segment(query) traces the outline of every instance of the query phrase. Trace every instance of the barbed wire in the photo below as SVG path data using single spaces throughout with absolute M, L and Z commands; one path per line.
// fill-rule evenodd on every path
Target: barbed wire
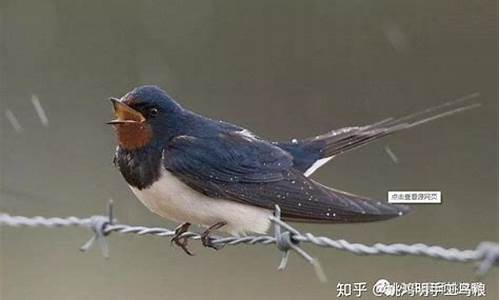
M 446 248 L 439 246 L 432 246 L 421 243 L 409 244 L 398 243 L 394 244 L 377 243 L 372 245 L 367 245 L 359 243 L 352 243 L 342 239 L 335 240 L 327 237 L 317 236 L 310 233 L 302 233 L 290 225 L 282 221 L 280 208 L 276 206 L 274 216 L 269 217 L 274 226 L 274 235 L 236 236 L 225 237 L 217 236 L 212 236 L 212 243 L 221 247 L 245 244 L 250 245 L 260 244 L 265 245 L 274 245 L 283 253 L 278 269 L 282 271 L 286 268 L 290 251 L 294 251 L 314 267 L 316 274 L 321 281 L 326 281 L 326 277 L 318 261 L 300 247 L 300 243 L 309 243 L 317 246 L 346 251 L 358 255 L 391 255 L 402 256 L 406 255 L 423 256 L 449 261 L 462 262 L 478 262 L 477 274 L 483 275 L 494 266 L 498 266 L 498 258 L 499 250 L 498 243 L 488 242 L 482 242 L 474 249 L 461 250 L 456 248 Z M 48 228 L 67 227 L 84 227 L 93 230 L 93 235 L 79 250 L 87 252 L 96 242 L 100 247 L 104 257 L 109 257 L 109 250 L 106 240 L 106 236 L 114 232 L 122 234 L 133 234 L 141 236 L 150 235 L 161 237 L 172 237 L 176 234 L 175 230 L 159 227 L 136 226 L 124 224 L 116 224 L 114 219 L 112 202 L 109 203 L 107 216 L 97 215 L 86 218 L 80 218 L 72 216 L 63 218 L 57 217 L 49 218 L 38 216 L 34 217 L 14 216 L 7 214 L 0 214 L 0 226 L 23 227 L 44 227 Z M 185 232 L 180 237 L 195 240 L 201 240 L 201 235 L 194 232 Z

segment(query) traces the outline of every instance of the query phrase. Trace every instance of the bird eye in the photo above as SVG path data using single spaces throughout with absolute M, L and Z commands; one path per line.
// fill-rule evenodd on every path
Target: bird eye
M 158 109 L 156 108 L 152 108 L 149 110 L 149 114 L 151 117 L 155 117 L 158 113 Z

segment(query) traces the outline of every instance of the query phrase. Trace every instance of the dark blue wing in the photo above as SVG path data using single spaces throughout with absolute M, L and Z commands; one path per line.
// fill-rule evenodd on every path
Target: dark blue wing
M 193 171 L 199 176 L 211 181 L 242 183 L 252 183 L 275 182 L 283 179 L 282 172 L 293 166 L 293 159 L 289 153 L 262 140 L 247 137 L 236 132 L 221 133 L 214 137 L 206 137 L 180 136 L 173 139 L 168 145 L 165 151 L 165 161 L 167 169 L 188 174 Z
M 246 136 L 236 132 L 226 133 L 211 137 L 180 136 L 173 139 L 166 147 L 164 153 L 164 164 L 166 169 L 190 187 L 210 197 L 222 198 L 256 206 L 273 209 L 275 204 L 281 207 L 283 218 L 298 221 L 331 222 L 362 222 L 386 219 L 400 215 L 407 211 L 401 207 L 368 200 L 363 198 L 327 188 L 307 178 L 298 170 L 293 167 L 293 159 L 289 153 L 263 140 Z

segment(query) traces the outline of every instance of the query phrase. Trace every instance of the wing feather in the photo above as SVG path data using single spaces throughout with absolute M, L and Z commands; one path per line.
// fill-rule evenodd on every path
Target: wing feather
M 193 189 L 211 197 L 222 198 L 269 209 L 273 209 L 275 204 L 279 205 L 282 210 L 283 217 L 290 220 L 308 222 L 362 222 L 380 220 L 397 216 L 407 211 L 403 207 L 371 201 L 365 198 L 330 189 L 319 184 L 304 176 L 301 171 L 293 168 L 293 159 L 289 153 L 263 140 L 257 139 L 249 139 L 236 133 L 222 133 L 215 137 L 206 137 L 180 136 L 173 139 L 166 148 L 164 154 L 164 167 Z

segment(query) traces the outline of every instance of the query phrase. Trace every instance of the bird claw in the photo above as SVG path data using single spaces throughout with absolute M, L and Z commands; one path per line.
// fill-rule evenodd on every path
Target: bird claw
M 175 233 L 171 240 L 171 244 L 174 244 L 179 247 L 187 254 L 191 256 L 194 256 L 194 252 L 193 254 L 187 247 L 188 243 L 188 238 L 181 235 L 186 232 L 187 232 L 191 224 L 187 222 L 182 224 L 175 228 Z
M 222 246 L 221 245 L 217 245 L 213 243 L 213 238 L 211 236 L 207 235 L 206 236 L 202 236 L 201 239 L 203 246 L 211 248 L 215 250 L 218 250 L 222 248 Z
M 200 238 L 203 245 L 203 246 L 211 248 L 217 250 L 221 249 L 224 246 L 213 243 L 214 238 L 210 236 L 210 233 L 222 227 L 228 223 L 224 222 L 219 222 L 214 224 L 209 227 L 202 233 Z

